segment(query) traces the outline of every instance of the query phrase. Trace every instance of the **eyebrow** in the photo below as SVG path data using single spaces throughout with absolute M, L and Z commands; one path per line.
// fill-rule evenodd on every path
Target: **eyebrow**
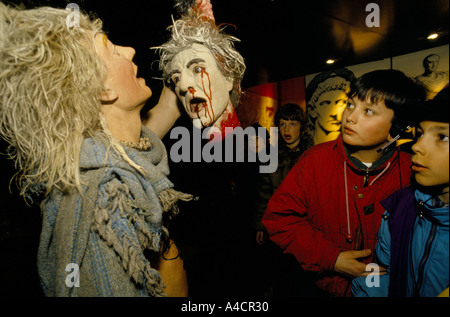
M 200 58 L 196 58 L 194 59 L 193 59 L 186 64 L 186 68 L 188 68 L 194 64 L 202 62 L 204 62 L 206 61 Z M 174 74 L 176 74 L 182 72 L 178 69 L 175 69 L 168 73 L 167 77 L 169 78 Z
M 108 36 L 104 33 L 102 35 L 102 41 L 104 46 L 107 47 L 108 40 Z
M 439 131 L 437 132 L 445 131 L 449 131 L 449 127 L 447 126 L 433 126 L 427 130 L 434 131 Z M 419 124 L 419 128 L 423 131 L 424 131 L 424 129 L 421 124 Z
M 371 102 L 369 102 L 366 104 L 370 107 L 375 108 L 380 108 L 380 106 L 379 102 L 375 103 Z
M 172 70 L 172 71 L 168 73 L 167 78 L 170 78 L 173 74 L 180 73 L 180 70 L 176 69 L 174 70 Z
M 196 58 L 194 59 L 193 59 L 186 64 L 186 68 L 188 68 L 192 65 L 200 62 L 204 62 L 206 61 L 200 58 Z

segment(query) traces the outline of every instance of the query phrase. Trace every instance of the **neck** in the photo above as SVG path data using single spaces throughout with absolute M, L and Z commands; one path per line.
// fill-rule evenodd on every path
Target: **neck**
M 287 147 L 291 150 L 295 150 L 299 144 L 300 142 L 300 136 L 295 142 L 290 144 L 286 144 Z
M 449 203 L 449 186 L 445 187 L 442 191 L 442 194 L 438 196 L 441 201 L 448 205 Z
M 141 126 L 142 124 L 140 114 L 140 109 L 126 110 L 112 106 L 113 105 L 103 106 L 102 112 L 104 116 L 108 126 L 108 128 L 115 139 L 121 141 L 126 141 L 136 143 L 138 143 L 140 138 L 141 132 Z
M 328 131 L 324 130 L 322 126 L 318 123 L 318 120 L 316 120 L 314 134 L 313 140 L 315 145 L 325 142 L 335 140 L 337 139 L 340 133 L 340 130 L 336 131 Z
M 367 163 L 372 163 L 376 161 L 383 156 L 383 152 L 379 153 L 377 153 L 379 146 L 375 147 L 376 148 L 360 149 L 356 149 L 350 146 L 348 146 L 351 156 L 352 156 L 358 159 L 362 162 Z
M 216 129 L 212 129 L 212 132 L 210 136 L 212 138 L 215 133 L 215 132 L 220 131 L 221 135 L 221 138 L 214 137 L 214 140 L 223 139 L 226 137 L 227 133 L 233 132 L 234 128 L 235 128 L 240 126 L 240 122 L 238 118 L 234 108 L 230 101 L 227 107 L 220 117 L 216 120 L 216 122 L 211 126 L 215 128 Z M 228 128 L 230 129 L 225 129 Z

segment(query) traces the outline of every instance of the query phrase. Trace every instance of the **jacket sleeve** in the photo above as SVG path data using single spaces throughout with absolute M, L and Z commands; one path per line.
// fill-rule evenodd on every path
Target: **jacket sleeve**
M 299 262 L 303 269 L 317 272 L 332 271 L 336 260 L 341 250 L 336 247 L 308 220 L 309 207 L 315 196 L 314 191 L 316 187 L 311 185 L 314 180 L 314 159 L 306 157 L 302 157 L 292 169 L 270 200 L 265 214 L 263 218 L 263 223 L 267 229 L 271 240 L 281 248 L 286 253 L 293 254 Z
M 358 277 L 352 281 L 352 286 L 351 290 L 354 297 L 387 297 L 389 292 L 389 286 L 390 270 L 388 266 L 390 265 L 390 253 L 391 237 L 388 222 L 389 214 L 387 210 L 381 219 L 383 219 L 378 233 L 378 240 L 376 248 L 376 256 L 378 264 L 387 267 L 387 273 L 383 275 L 379 276 Z

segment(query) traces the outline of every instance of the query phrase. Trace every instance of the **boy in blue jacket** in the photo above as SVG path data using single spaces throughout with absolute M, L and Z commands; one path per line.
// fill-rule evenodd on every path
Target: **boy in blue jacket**
M 415 143 L 412 147 L 413 152 L 412 163 L 413 178 L 411 187 L 400 190 L 381 203 L 386 209 L 379 232 L 379 238 L 376 250 L 378 264 L 387 268 L 387 273 L 380 276 L 372 276 L 356 278 L 352 285 L 353 296 L 360 297 L 372 296 L 379 297 L 433 297 L 438 296 L 449 288 L 449 90 L 448 86 L 432 100 L 410 109 L 408 114 L 404 114 L 404 118 L 415 125 L 416 129 Z M 373 282 L 375 278 L 379 278 L 378 283 Z

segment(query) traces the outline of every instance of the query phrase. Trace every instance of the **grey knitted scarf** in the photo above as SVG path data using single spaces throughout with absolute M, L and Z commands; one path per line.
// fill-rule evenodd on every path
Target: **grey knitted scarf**
M 101 134 L 83 141 L 80 165 L 84 194 L 80 195 L 76 190 L 66 194 L 55 188 L 42 203 L 43 223 L 38 256 L 38 268 L 44 292 L 48 296 L 164 296 L 164 284 L 158 271 L 153 268 L 144 254 L 144 250 L 148 249 L 156 253 L 160 252 L 162 238 L 167 237 L 168 232 L 163 221 L 165 215 L 172 216 L 178 212 L 177 203 L 179 199 L 186 201 L 193 199 L 191 195 L 181 193 L 173 189 L 173 185 L 167 177 L 169 173 L 166 149 L 159 138 L 143 126 L 141 136 L 149 138 L 152 145 L 150 151 L 141 151 L 124 146 L 125 151 L 132 161 L 145 169 L 145 176 L 128 164 L 114 149 L 106 147 Z M 67 283 L 68 274 L 67 267 L 69 263 L 76 264 L 79 269 L 79 288 Z

